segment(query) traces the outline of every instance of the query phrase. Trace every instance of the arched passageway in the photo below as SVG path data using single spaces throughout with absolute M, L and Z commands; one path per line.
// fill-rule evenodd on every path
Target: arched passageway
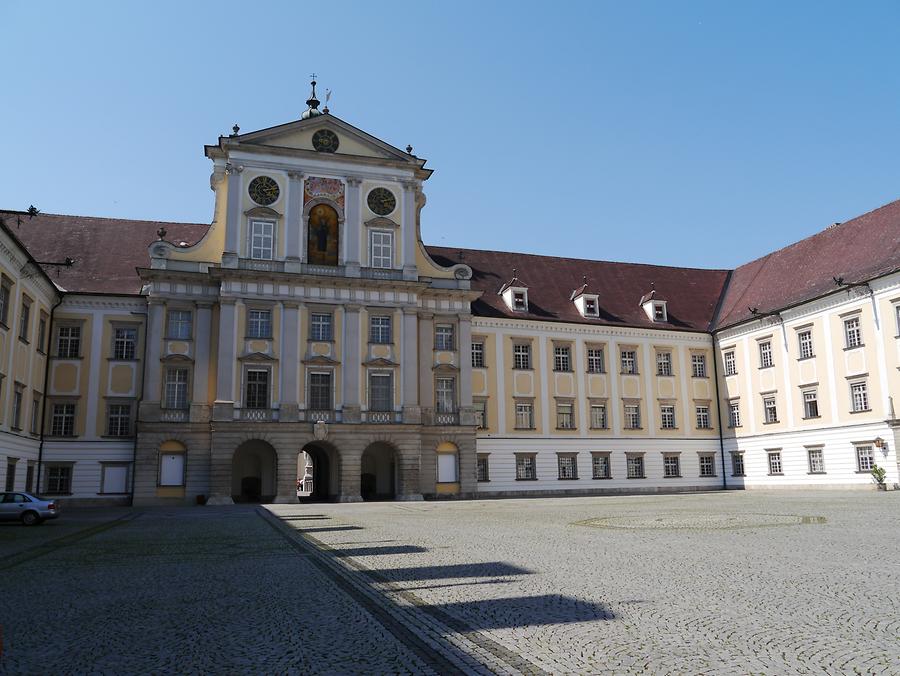
M 275 450 L 267 442 L 260 440 L 251 440 L 242 444 L 235 450 L 232 461 L 232 499 L 236 502 L 270 502 L 274 500 L 276 493 L 276 472 L 277 456 Z
M 396 497 L 397 485 L 397 455 L 395 449 L 389 444 L 382 442 L 377 442 L 368 446 L 362 455 L 361 464 L 360 490 L 363 500 L 391 500 Z
M 320 442 L 306 444 L 298 455 L 297 470 L 297 483 L 298 497 L 301 502 L 316 502 L 329 501 L 335 499 L 338 493 L 339 464 L 336 451 L 328 445 Z

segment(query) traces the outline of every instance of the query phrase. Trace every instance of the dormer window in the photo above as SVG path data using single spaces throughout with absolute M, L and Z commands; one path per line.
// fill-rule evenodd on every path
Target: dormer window
M 665 303 L 658 302 L 653 304 L 653 317 L 654 321 L 658 321 L 662 322 L 666 321 L 666 310 Z
M 597 312 L 597 303 L 595 299 L 587 298 L 585 300 L 585 307 L 584 314 L 588 316 L 596 316 Z
M 514 270 L 514 275 L 512 279 L 501 287 L 498 294 L 502 296 L 507 307 L 514 312 L 528 312 L 528 288 L 516 275 L 516 271 Z
M 599 316 L 599 295 L 588 293 L 588 286 L 587 275 L 583 279 L 583 285 L 572 292 L 570 299 L 575 305 L 581 317 L 590 318 Z
M 527 311 L 527 292 L 523 290 L 524 291 L 513 291 L 513 310 L 518 311 Z
M 667 309 L 667 302 L 657 296 L 655 288 L 648 294 L 644 295 L 639 303 L 644 310 L 649 319 L 654 322 L 668 322 Z

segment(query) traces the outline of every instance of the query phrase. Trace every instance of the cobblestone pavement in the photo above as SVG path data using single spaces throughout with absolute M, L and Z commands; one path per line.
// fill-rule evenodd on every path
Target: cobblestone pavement
M 340 505 L 289 505 L 134 511 L 98 530 L 59 538 L 45 529 L 47 543 L 0 554 L 0 620 L 5 634 L 1 673 L 172 672 L 275 673 L 635 673 L 691 674 L 900 673 L 900 492 L 747 492 L 694 495 Z

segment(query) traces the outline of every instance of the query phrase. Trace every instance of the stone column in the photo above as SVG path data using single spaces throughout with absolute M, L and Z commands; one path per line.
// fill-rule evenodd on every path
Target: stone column
M 296 491 L 297 471 L 297 457 L 300 450 L 292 444 L 287 446 L 282 442 L 276 449 L 277 458 L 276 475 L 276 496 L 273 501 L 277 504 L 294 504 L 298 502 Z
M 211 332 L 211 302 L 197 302 L 197 315 L 194 351 L 194 374 L 190 415 L 191 422 L 207 422 L 209 418 L 209 398 L 208 393 L 211 346 L 210 342 Z
M 299 420 L 298 387 L 299 351 L 299 302 L 286 301 L 281 304 L 283 309 L 282 314 L 282 319 L 280 372 L 281 392 L 279 420 L 283 422 L 290 422 Z
M 418 359 L 419 389 L 418 395 L 423 424 L 432 424 L 432 416 L 434 408 L 434 380 L 433 376 L 434 358 L 434 313 L 420 312 L 418 316 L 419 342 Z
M 360 274 L 361 257 L 360 252 L 360 241 L 362 234 L 360 187 L 363 179 L 352 176 L 346 178 L 347 186 L 345 200 L 345 207 L 346 217 L 344 223 L 344 234 L 346 246 L 345 267 L 345 275 L 356 277 Z
M 236 330 L 236 306 L 235 299 L 223 298 L 220 302 L 219 345 L 217 371 L 217 383 L 216 398 L 213 408 L 213 419 L 217 421 L 228 421 L 233 420 L 234 410 L 234 371 L 238 338 L 235 334 Z
M 472 341 L 471 326 L 471 315 L 460 315 L 458 320 L 459 328 L 459 338 L 458 342 L 459 352 L 459 421 L 461 425 L 475 425 L 472 391 L 471 345 Z
M 302 220 L 303 198 L 303 172 L 289 171 L 288 176 L 288 198 L 285 216 L 285 256 L 286 262 L 285 271 L 290 272 L 299 272 L 303 254 L 303 225 Z
M 418 188 L 417 183 L 413 181 L 407 181 L 402 184 L 403 190 L 402 247 L 403 278 L 414 280 L 418 277 L 416 262 L 417 234 L 416 213 L 416 200 Z
M 342 421 L 346 423 L 355 423 L 361 421 L 360 390 L 360 374 L 362 361 L 360 353 L 360 314 L 361 306 L 350 304 L 344 306 L 342 375 L 343 407 L 343 414 Z
M 166 306 L 162 300 L 151 297 L 148 301 L 148 314 L 147 329 L 145 339 L 147 343 L 145 373 L 141 406 L 142 411 L 140 416 L 142 420 L 157 420 L 161 402 L 161 377 L 162 371 L 161 360 L 165 326 L 165 314 Z
M 338 502 L 361 502 L 361 460 L 365 445 L 365 440 L 349 438 L 345 441 L 342 439 L 337 442 L 340 456 L 340 476 Z
M 403 423 L 412 424 L 421 424 L 421 411 L 419 399 L 418 384 L 419 372 L 418 367 L 419 359 L 417 339 L 418 325 L 418 313 L 415 307 L 404 307 L 402 319 L 401 367 L 402 389 Z
M 396 501 L 420 501 L 424 499 L 421 490 L 421 454 L 422 440 L 418 435 L 413 439 L 405 439 L 397 444 L 398 448 L 396 459 L 398 466 L 398 479 L 396 495 Z
M 240 233 L 242 220 L 241 207 L 243 185 L 242 178 L 243 166 L 228 163 L 226 171 L 228 175 L 228 185 L 226 215 L 226 229 L 225 248 L 222 258 L 222 267 L 237 267 L 237 262 L 240 252 Z
M 235 448 L 233 438 L 226 435 L 218 435 L 214 432 L 211 436 L 210 459 L 210 494 L 207 501 L 207 505 L 226 505 L 233 504 L 232 491 L 232 461 Z

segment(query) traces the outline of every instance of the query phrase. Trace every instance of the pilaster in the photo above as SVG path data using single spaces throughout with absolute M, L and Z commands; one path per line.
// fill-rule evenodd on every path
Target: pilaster
M 416 201 L 418 186 L 415 181 L 407 181 L 402 183 L 403 189 L 402 247 L 403 278 L 414 280 L 418 277 L 416 262 L 417 231 L 416 216 Z
M 209 418 L 209 375 L 211 346 L 210 342 L 212 305 L 211 301 L 197 303 L 196 318 L 194 379 L 191 402 L 190 417 L 191 422 L 207 422 Z
M 302 172 L 290 171 L 288 175 L 288 198 L 285 219 L 285 249 L 286 267 L 291 264 L 295 264 L 299 273 L 299 264 L 303 259 L 304 236 L 303 238 L 304 226 L 302 219 L 303 195 L 303 182 L 304 176 Z
M 289 422 L 299 420 L 298 375 L 300 334 L 299 317 L 299 304 L 295 302 L 281 302 L 282 312 L 282 328 L 280 369 L 281 395 L 279 416 L 281 421 Z
M 345 199 L 346 218 L 344 222 L 344 234 L 346 247 L 345 266 L 345 275 L 353 277 L 359 276 L 361 263 L 360 249 L 361 229 L 361 201 L 360 188 L 363 180 L 359 177 L 351 176 L 346 179 L 347 185 Z
M 158 408 L 161 400 L 161 357 L 164 328 L 165 305 L 162 300 L 151 298 L 148 301 L 148 329 L 146 337 L 147 343 L 147 364 L 145 365 L 146 373 L 144 384 L 143 401 Z
M 343 422 L 359 422 L 361 418 L 360 395 L 360 372 L 361 368 L 360 341 L 361 337 L 360 316 L 361 306 L 352 304 L 344 305 L 344 325 L 343 348 L 344 355 L 342 372 L 343 410 Z
M 472 342 L 471 315 L 460 315 L 458 320 L 459 330 L 459 379 L 459 420 L 461 425 L 475 425 L 472 393 L 472 385 L 471 346 Z
M 240 249 L 239 248 L 241 223 L 241 203 L 243 184 L 242 178 L 243 166 L 235 165 L 228 163 L 226 170 L 228 177 L 228 186 L 226 216 L 226 228 L 225 249 L 223 253 L 222 261 L 223 267 L 236 267 Z
M 433 352 L 434 346 L 434 313 L 418 313 L 419 346 L 418 370 L 419 378 L 419 404 L 424 424 L 430 424 L 431 416 L 434 405 L 434 387 L 433 376 L 434 356 Z
M 409 424 L 421 424 L 421 412 L 418 388 L 418 369 L 419 359 L 417 339 L 418 321 L 418 313 L 416 308 L 407 307 L 403 309 L 402 323 L 401 366 L 402 390 L 403 422 Z
M 220 302 L 219 346 L 217 370 L 217 385 L 216 398 L 213 409 L 213 419 L 219 421 L 229 421 L 233 419 L 234 411 L 234 371 L 236 355 L 237 338 L 236 333 L 237 327 L 236 300 L 224 298 Z

